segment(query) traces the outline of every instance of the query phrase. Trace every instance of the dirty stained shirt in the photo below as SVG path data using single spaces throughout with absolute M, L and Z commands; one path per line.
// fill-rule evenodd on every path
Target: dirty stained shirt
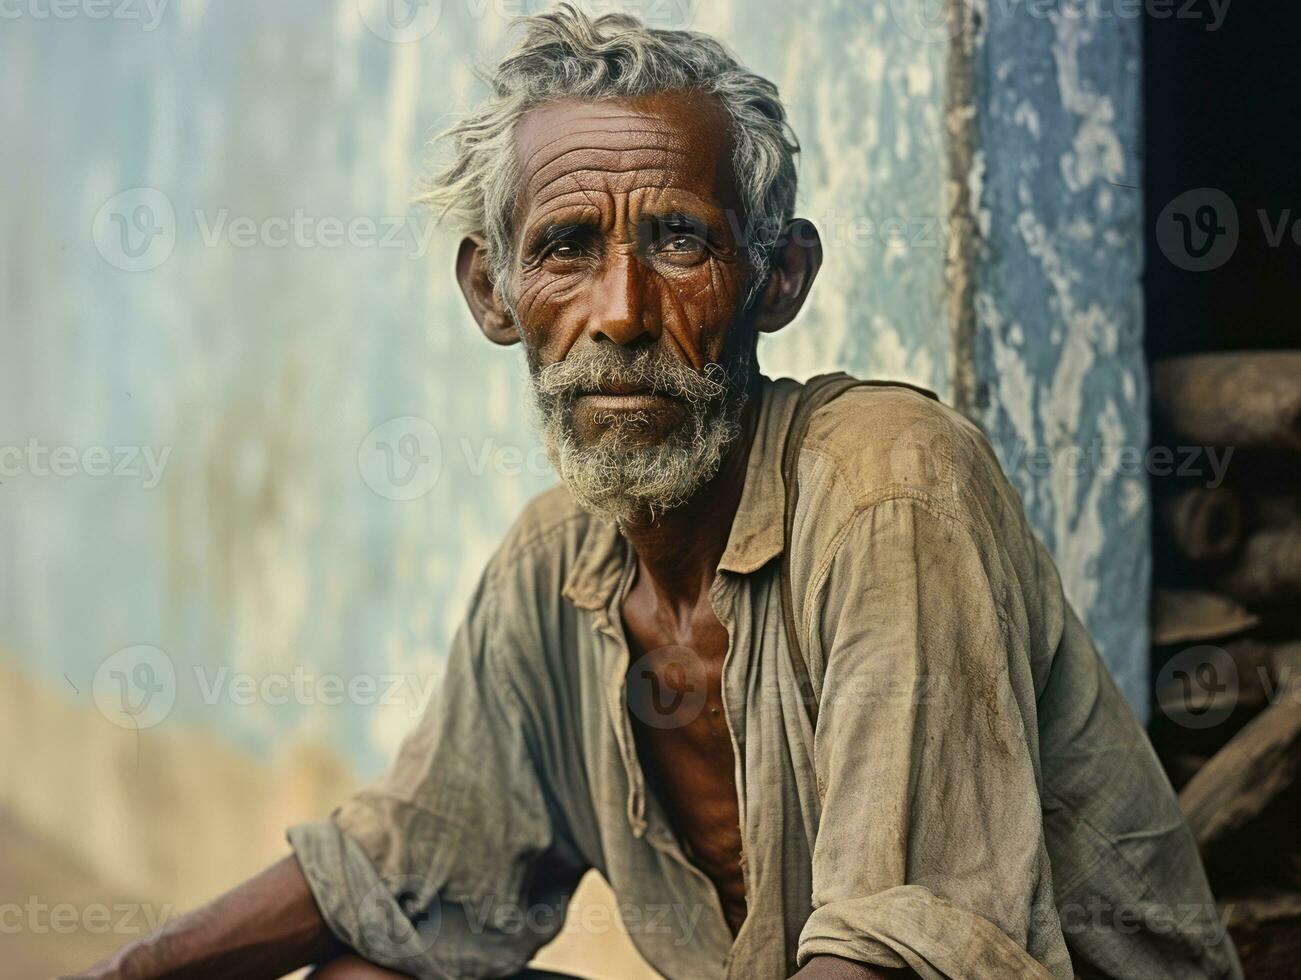
M 765 379 L 741 502 L 708 597 L 731 639 L 721 678 L 724 710 L 734 749 L 748 915 L 734 941 L 713 886 L 677 840 L 640 767 L 626 703 L 630 653 L 619 613 L 636 561 L 618 530 L 583 513 L 559 487 L 530 503 L 486 569 L 451 648 L 444 684 L 387 774 L 324 820 L 291 828 L 289 837 L 324 916 L 337 936 L 373 961 L 419 976 L 485 977 L 512 974 L 560 930 L 568 897 L 584 871 L 595 868 L 610 882 L 632 941 L 666 978 L 782 978 L 820 953 L 915 971 L 923 978 L 1092 977 L 1175 978 L 1240 976 L 1236 955 L 1221 928 L 1191 836 L 1149 744 L 1063 596 L 1058 575 L 984 437 L 958 413 L 903 387 L 854 388 L 815 413 L 799 458 L 800 493 L 792 538 L 792 604 L 820 707 L 815 729 L 805 713 L 787 649 L 778 578 L 785 500 L 780 458 L 799 384 Z

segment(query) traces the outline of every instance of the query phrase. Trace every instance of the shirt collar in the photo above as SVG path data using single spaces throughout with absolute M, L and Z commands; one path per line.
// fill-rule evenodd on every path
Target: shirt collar
M 755 573 L 784 550 L 785 485 L 782 470 L 783 448 L 796 405 L 800 384 L 789 379 L 773 380 L 761 378 L 759 414 L 747 462 L 742 495 L 718 569 L 739 574 Z M 605 608 L 618 583 L 630 550 L 615 526 L 604 521 L 592 520 L 561 592 L 577 607 L 596 610 Z
M 800 385 L 790 379 L 771 380 L 762 378 L 759 416 L 751 446 L 743 491 L 724 552 L 718 566 L 719 570 L 745 574 L 753 573 L 782 553 L 784 546 L 785 490 L 782 461 L 786 438 L 795 411 Z

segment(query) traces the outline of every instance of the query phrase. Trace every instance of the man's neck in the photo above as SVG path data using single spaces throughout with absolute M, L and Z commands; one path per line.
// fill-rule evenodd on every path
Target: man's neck
M 631 544 L 639 563 L 638 574 L 647 578 L 661 601 L 676 606 L 692 607 L 711 584 L 727 544 L 744 489 L 749 456 L 759 417 L 762 390 L 757 378 L 741 417 L 742 433 L 725 454 L 715 476 L 686 504 L 656 518 L 653 522 L 623 525 L 622 531 Z

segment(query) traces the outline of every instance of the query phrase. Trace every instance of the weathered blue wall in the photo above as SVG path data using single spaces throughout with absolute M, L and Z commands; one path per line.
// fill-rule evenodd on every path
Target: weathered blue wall
M 1137 710 L 1146 714 L 1150 550 L 1147 476 L 1137 461 L 1148 449 L 1147 386 L 1142 340 L 1140 147 L 1140 24 L 1138 7 L 1085 4 L 1009 4 L 991 0 L 971 37 L 971 150 L 965 170 L 975 239 L 968 256 L 972 299 L 958 346 L 970 349 L 969 382 L 963 386 L 963 404 L 990 435 L 1024 500 L 1031 521 L 1053 551 L 1069 597 L 1093 634 L 1119 685 Z

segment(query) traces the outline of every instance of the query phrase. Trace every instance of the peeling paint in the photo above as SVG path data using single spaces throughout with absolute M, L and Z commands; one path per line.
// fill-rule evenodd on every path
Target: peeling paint
M 1141 202 L 1129 185 L 1138 185 L 1139 82 L 1138 59 L 1140 21 L 1080 11 L 1040 18 L 1018 8 L 984 20 L 975 42 L 974 128 L 983 158 L 983 175 L 971 193 L 981 238 L 973 256 L 976 285 L 971 396 L 964 404 L 988 432 L 1004 460 L 1021 460 L 1008 473 L 1022 494 L 1029 518 L 1056 557 L 1068 596 L 1088 625 L 1123 692 L 1142 715 L 1147 709 L 1147 601 L 1150 571 L 1147 482 L 1108 463 L 1123 446 L 1142 451 L 1147 447 L 1146 382 L 1141 336 Z M 1100 462 L 1074 463 L 1074 450 L 1095 448 Z M 1041 451 L 1052 462 L 1047 471 L 1030 463 Z

